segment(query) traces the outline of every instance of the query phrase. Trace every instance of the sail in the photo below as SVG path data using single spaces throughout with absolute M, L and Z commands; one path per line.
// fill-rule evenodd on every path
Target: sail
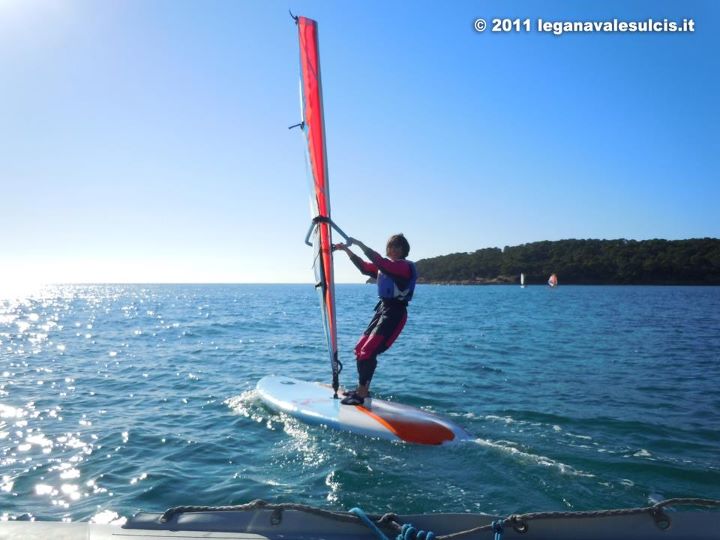
M 310 198 L 311 214 L 314 224 L 312 232 L 313 257 L 316 287 L 319 295 L 326 340 L 333 378 L 333 389 L 338 390 L 340 365 L 338 359 L 335 298 L 329 190 L 321 78 L 320 71 L 317 21 L 302 17 L 296 18 L 299 33 L 300 55 L 302 127 L 307 141 L 307 155 L 310 184 Z
M 524 273 L 521 273 L 520 276 L 520 281 L 521 287 L 524 287 L 525 283 L 525 277 Z
M 548 280 L 548 284 L 550 287 L 554 287 L 557 286 L 558 282 L 556 274 L 552 274 Z

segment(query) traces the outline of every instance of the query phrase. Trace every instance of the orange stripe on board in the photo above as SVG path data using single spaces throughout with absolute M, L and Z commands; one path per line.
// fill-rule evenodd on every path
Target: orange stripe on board
M 444 442 L 451 441 L 455 438 L 454 432 L 442 425 L 434 422 L 428 423 L 423 423 L 411 421 L 398 420 L 397 418 L 384 418 L 374 413 L 360 404 L 355 407 L 360 411 L 374 419 L 389 430 L 399 438 L 407 442 L 432 445 L 439 445 Z

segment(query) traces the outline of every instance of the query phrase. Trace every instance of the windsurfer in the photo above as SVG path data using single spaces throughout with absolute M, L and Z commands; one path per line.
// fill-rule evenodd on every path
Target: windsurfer
M 378 294 L 380 298 L 371 321 L 355 347 L 358 375 L 358 385 L 356 389 L 348 393 L 341 403 L 348 405 L 361 405 L 369 395 L 369 387 L 377 365 L 377 356 L 388 350 L 400 334 L 407 320 L 407 306 L 413 295 L 417 274 L 414 263 L 406 259 L 411 249 L 407 240 L 401 233 L 390 237 L 386 246 L 386 258 L 356 239 L 348 238 L 350 245 L 357 245 L 371 262 L 367 262 L 351 251 L 347 245 L 342 243 L 334 245 L 334 249 L 343 250 L 361 273 L 377 280 Z

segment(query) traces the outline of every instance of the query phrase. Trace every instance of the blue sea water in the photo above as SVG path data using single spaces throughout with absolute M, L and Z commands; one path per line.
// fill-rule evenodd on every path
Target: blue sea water
M 339 510 L 359 506 L 370 512 L 427 512 L 577 510 L 644 505 L 656 498 L 682 496 L 720 497 L 720 287 L 613 287 L 419 286 L 405 330 L 393 348 L 381 357 L 373 388 L 376 396 L 413 405 L 448 417 L 471 432 L 474 440 L 447 447 L 427 447 L 377 440 L 303 424 L 264 408 L 253 391 L 257 381 L 266 374 L 285 374 L 309 380 L 330 380 L 316 295 L 312 285 L 109 285 L 52 287 L 25 299 L 0 300 L 0 519 L 28 517 L 106 522 L 129 516 L 139 510 L 158 511 L 180 504 L 227 505 L 260 498 L 276 502 L 298 502 Z M 339 339 L 345 385 L 355 383 L 353 344 L 370 318 L 375 301 L 370 285 L 337 286 Z

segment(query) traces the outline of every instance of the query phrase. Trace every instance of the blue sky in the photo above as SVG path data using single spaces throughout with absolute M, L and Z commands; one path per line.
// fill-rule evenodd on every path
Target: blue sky
M 404 232 L 412 244 L 411 259 L 562 238 L 682 238 L 720 236 L 720 113 L 720 10 L 712 1 L 413 2 L 98 0 L 0 0 L 0 281 L 5 284 L 29 282 L 312 282 L 311 250 L 302 243 L 310 220 L 303 136 L 286 128 L 299 121 L 297 32 L 287 10 L 319 20 L 319 29 L 333 218 L 345 231 L 380 250 L 391 233 Z M 643 20 L 648 18 L 696 21 L 694 34 L 548 34 L 535 31 L 535 20 Z M 530 33 L 476 33 L 472 23 L 478 18 L 530 18 L 534 28 Z M 359 282 L 363 279 L 343 256 L 336 261 L 338 282 Z

